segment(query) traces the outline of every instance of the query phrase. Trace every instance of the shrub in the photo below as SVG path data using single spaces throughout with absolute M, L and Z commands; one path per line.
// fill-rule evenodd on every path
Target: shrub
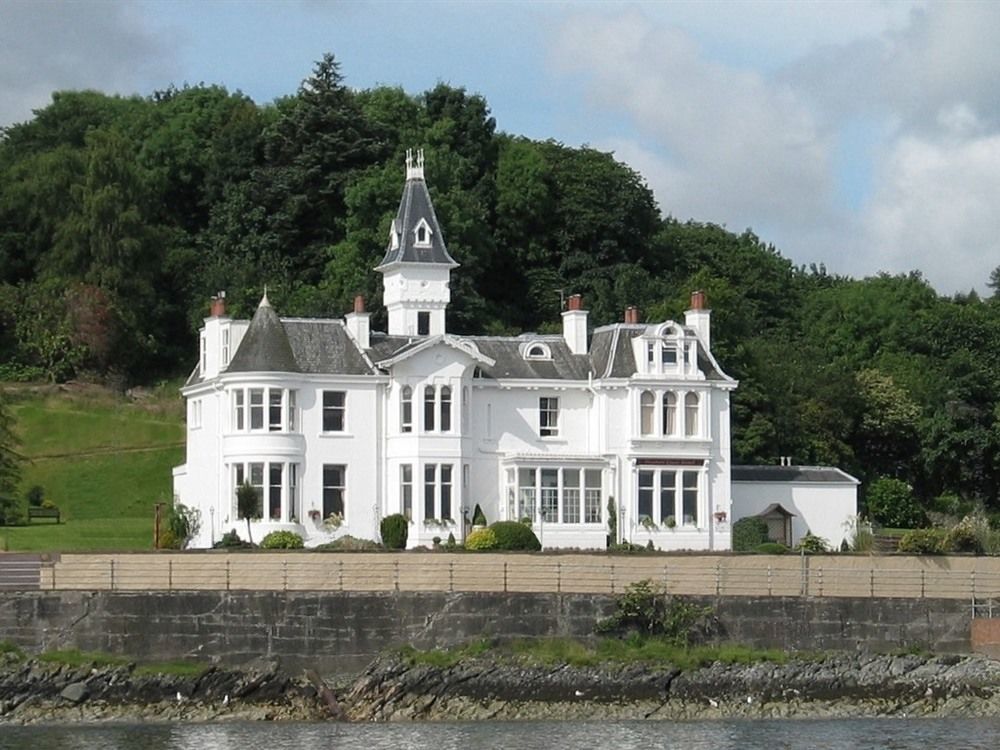
M 924 521 L 924 513 L 914 498 L 911 487 L 901 480 L 883 477 L 874 481 L 868 489 L 867 498 L 867 508 L 874 521 L 886 527 L 911 529 L 918 528 Z
M 487 526 L 487 520 L 485 515 L 481 508 L 481 506 L 477 503 L 475 506 L 473 515 L 472 524 L 476 526 Z
M 613 543 L 608 548 L 608 553 L 621 554 L 646 553 L 651 551 L 650 549 L 642 545 L 628 542 L 624 542 L 620 543 Z
M 349 535 L 345 535 L 331 542 L 320 545 L 314 548 L 317 551 L 332 551 L 341 552 L 345 551 L 358 552 L 377 551 L 383 548 L 380 544 L 372 540 L 362 539 Z
M 760 517 L 745 517 L 735 522 L 732 527 L 732 549 L 737 552 L 748 552 L 769 541 L 767 523 Z
M 160 536 L 158 540 L 158 547 L 162 549 L 182 549 L 186 547 L 191 538 L 197 534 L 201 527 L 200 510 L 183 505 L 176 500 L 167 507 L 160 530 Z
M 285 530 L 269 532 L 263 539 L 260 544 L 261 548 L 268 549 L 300 549 L 304 547 L 303 539 L 300 535 L 294 532 Z
M 789 552 L 789 548 L 785 545 L 777 542 L 765 542 L 754 547 L 752 551 L 758 554 L 785 554 Z
M 845 546 L 856 552 L 870 552 L 874 546 L 874 534 L 871 525 L 866 519 L 861 516 L 856 515 L 850 517 L 844 522 L 843 527 L 847 534 L 847 536 L 842 545 L 842 551 L 848 551 Z
M 800 540 L 796 549 L 807 554 L 812 554 L 830 552 L 830 546 L 826 539 L 819 537 L 808 532 Z
M 957 524 L 947 531 L 944 541 L 944 551 L 959 552 L 967 552 L 981 555 L 984 551 L 984 541 L 990 530 L 985 517 L 978 515 L 967 515 Z
M 214 544 L 214 548 L 219 549 L 252 548 L 253 546 L 250 542 L 246 542 L 241 539 L 235 529 L 225 533 L 219 541 Z
M 597 622 L 596 627 L 597 633 L 618 633 L 637 632 L 644 635 L 659 636 L 678 646 L 685 646 L 697 640 L 712 629 L 712 611 L 710 607 L 694 605 L 675 597 L 668 597 L 660 586 L 656 585 L 648 578 L 626 586 L 625 592 L 617 598 L 615 613 Z
M 45 489 L 40 485 L 34 485 L 28 489 L 25 495 L 25 499 L 30 507 L 41 507 L 45 497 Z
M 499 521 L 494 523 L 489 527 L 494 533 L 497 543 L 496 548 L 503 550 L 522 550 L 537 551 L 541 549 L 541 544 L 531 528 L 519 522 L 507 521 Z
M 474 529 L 468 536 L 465 541 L 465 546 L 466 550 L 483 551 L 492 550 L 497 548 L 497 536 L 492 528 Z
M 946 550 L 945 544 L 946 538 L 945 530 L 936 528 L 916 529 L 908 531 L 900 538 L 898 546 L 899 551 L 908 554 L 943 554 Z
M 458 546 L 453 532 L 449 532 L 445 545 L 446 549 L 450 551 L 456 549 Z
M 380 526 L 380 530 L 382 541 L 387 549 L 405 549 L 407 544 L 409 523 L 406 517 L 401 513 L 389 515 L 382 519 Z

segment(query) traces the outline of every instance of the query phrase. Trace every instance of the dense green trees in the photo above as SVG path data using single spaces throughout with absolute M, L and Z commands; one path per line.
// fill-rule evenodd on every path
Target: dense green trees
M 985 280 L 993 295 L 941 297 L 916 273 L 854 280 L 795 266 L 749 230 L 738 234 L 714 225 L 663 217 L 642 177 L 607 153 L 499 133 L 485 98 L 444 83 L 416 96 L 388 86 L 358 92 L 347 87 L 336 60 L 327 54 L 294 93 L 265 107 L 218 85 L 171 87 L 145 98 L 108 96 L 95 91 L 59 92 L 31 120 L 0 131 L 0 378 L 63 379 L 89 373 L 123 384 L 188 371 L 208 297 L 223 288 L 235 315 L 249 315 L 265 284 L 284 314 L 342 316 L 359 292 L 376 304 L 381 292 L 377 266 L 399 198 L 406 148 L 425 148 L 426 173 L 450 251 L 458 262 L 448 326 L 456 332 L 558 331 L 561 298 L 582 292 L 594 326 L 619 320 L 626 305 L 638 305 L 647 320 L 681 317 L 693 288 L 706 290 L 713 312 L 713 349 L 722 367 L 742 383 L 733 396 L 733 448 L 737 462 L 772 462 L 785 455 L 800 463 L 835 463 L 871 483 L 882 476 L 908 485 L 923 509 L 979 503 L 1000 511 L 1000 268 Z M 374 326 L 384 326 L 383 312 L 373 303 Z

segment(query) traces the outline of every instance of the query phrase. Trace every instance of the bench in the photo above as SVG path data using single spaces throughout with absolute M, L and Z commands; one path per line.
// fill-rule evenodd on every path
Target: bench
M 58 508 L 28 507 L 28 520 L 30 522 L 37 518 L 47 518 L 54 519 L 57 524 L 60 522 L 60 512 Z

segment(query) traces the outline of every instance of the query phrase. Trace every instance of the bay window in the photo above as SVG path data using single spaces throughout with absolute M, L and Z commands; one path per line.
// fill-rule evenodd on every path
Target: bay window
M 505 474 L 507 485 L 507 513 L 509 521 L 525 518 L 535 520 L 537 516 L 544 523 L 581 524 L 598 524 L 602 522 L 601 504 L 602 470 L 564 467 L 522 467 L 517 469 L 508 469 Z
M 233 432 L 258 431 L 281 432 L 296 432 L 296 391 L 282 388 L 261 388 L 231 388 L 232 422 Z

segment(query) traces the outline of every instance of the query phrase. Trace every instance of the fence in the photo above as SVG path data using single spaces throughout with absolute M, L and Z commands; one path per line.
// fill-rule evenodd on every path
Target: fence
M 522 592 L 616 594 L 635 582 L 648 578 L 663 586 L 668 593 L 682 595 L 746 596 L 943 598 L 976 601 L 1000 598 L 1000 559 L 964 557 L 880 557 L 820 556 L 812 557 L 703 555 L 632 557 L 572 555 L 409 553 L 296 553 L 235 553 L 65 554 L 40 564 L 38 575 L 21 588 L 48 590 L 180 591 L 200 590 Z

